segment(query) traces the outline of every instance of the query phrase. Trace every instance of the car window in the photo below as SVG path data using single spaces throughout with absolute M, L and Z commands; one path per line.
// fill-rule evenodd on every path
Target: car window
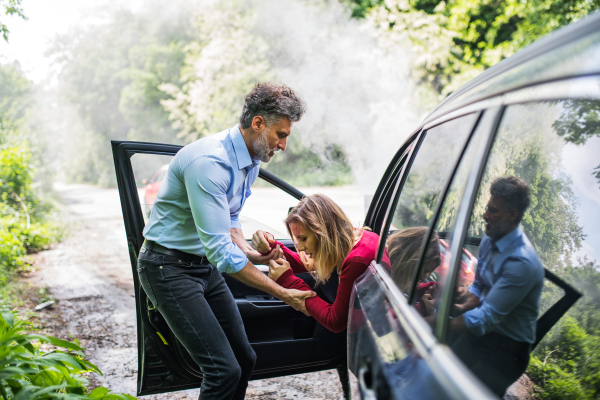
M 399 178 L 404 165 L 405 165 L 412 148 L 415 144 L 415 138 L 419 136 L 416 134 L 406 141 L 400 149 L 388 167 L 382 179 L 379 184 L 376 194 L 365 200 L 365 214 L 367 214 L 368 208 L 372 208 L 372 214 L 366 216 L 365 222 L 365 226 L 370 228 L 375 232 L 381 232 L 381 228 L 389 202 L 392 200 L 394 189 Z
M 566 325 L 558 324 L 536 349 L 529 364 L 533 369 L 533 380 L 542 378 L 535 374 L 536 368 L 544 363 L 564 366 L 564 372 L 585 376 L 598 370 L 583 361 L 595 359 L 593 352 L 583 349 L 585 336 L 597 333 L 600 312 L 597 299 L 600 294 L 600 197 L 600 102 L 593 100 L 561 100 L 509 106 L 505 110 L 481 179 L 463 247 L 475 258 L 476 281 L 468 288 L 481 299 L 479 315 L 467 312 L 461 317 L 468 321 L 468 332 L 475 332 L 479 335 L 499 334 L 519 342 L 530 343 L 535 336 L 535 320 L 564 295 L 563 291 L 548 281 L 537 287 L 538 276 L 530 272 L 537 256 L 543 266 L 583 293 L 582 297 L 567 314 Z M 510 201 L 517 205 L 520 200 L 511 193 L 516 192 L 515 177 L 529 185 L 531 203 L 522 216 L 520 227 L 524 236 L 517 230 L 506 233 L 504 211 L 515 208 L 505 205 Z M 449 318 L 457 318 L 466 298 L 458 292 L 466 282 L 459 281 L 455 287 L 455 311 Z M 450 330 L 447 342 L 454 350 L 465 333 Z M 531 243 L 534 251 L 528 252 L 521 247 L 520 240 Z M 458 356 L 465 361 L 465 356 L 457 346 Z
M 384 267 L 389 271 L 392 278 L 401 291 L 407 295 L 412 282 L 413 274 L 420 253 L 422 241 L 414 246 L 409 246 L 413 241 L 418 242 L 418 238 L 422 239 L 434 215 L 436 207 L 445 185 L 449 178 L 469 136 L 477 120 L 477 114 L 469 114 L 434 127 L 423 133 L 425 136 L 417 152 L 403 187 L 396 207 L 392 214 L 389 234 L 384 244 L 392 265 Z
M 137 187 L 140 204 L 144 217 L 144 222 L 147 222 L 163 178 L 173 157 L 169 156 L 153 154 L 136 153 L 131 158 L 131 163 L 135 182 Z
M 261 182 L 252 186 L 252 194 L 246 201 L 240 215 L 240 221 L 245 239 L 251 239 L 253 233 L 257 230 L 264 230 L 274 235 L 276 239 L 287 239 L 289 236 L 283 222 L 290 207 L 294 206 L 299 202 L 294 197 L 260 178 L 256 179 Z M 145 223 L 147 222 L 163 179 L 168 170 L 168 165 L 174 157 L 172 156 L 139 153 L 132 156 L 131 161 Z
M 482 129 L 476 130 L 465 151 L 442 202 L 431 232 L 427 232 L 425 227 L 414 227 L 392 234 L 388 240 L 388 250 L 391 260 L 396 260 L 394 254 L 397 250 L 393 247 L 402 240 L 409 241 L 414 235 L 419 241 L 413 245 L 419 248 L 426 239 L 426 245 L 421 258 L 416 276 L 411 303 L 422 317 L 431 317 L 434 323 L 440 303 L 441 295 L 445 286 L 449 284 L 451 278 L 449 274 L 449 264 L 452 260 L 451 251 L 452 239 L 460 205 L 464 195 L 468 177 L 473 167 L 476 153 L 484 136 L 488 133 Z M 474 270 L 477 260 L 468 249 L 463 247 L 460 251 L 461 261 L 459 275 L 455 292 L 457 296 L 465 296 L 468 288 L 474 279 Z M 422 231 L 421 235 L 417 235 L 418 230 Z

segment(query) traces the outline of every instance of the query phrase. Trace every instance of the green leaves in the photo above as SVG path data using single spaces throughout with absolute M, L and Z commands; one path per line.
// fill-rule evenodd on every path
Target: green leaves
M 0 318 L 0 395 L 3 399 L 10 400 L 63 399 L 67 400 L 78 399 L 130 400 L 135 398 L 129 395 L 111 393 L 109 389 L 102 387 L 97 388 L 88 393 L 87 389 L 88 381 L 82 374 L 91 372 L 101 374 L 100 370 L 93 364 L 86 360 L 82 348 L 77 344 L 56 338 L 34 333 L 27 333 L 25 329 L 31 326 L 28 322 L 16 320 L 11 312 L 3 312 Z M 40 343 L 47 343 L 67 351 L 56 350 L 48 352 L 40 350 Z
M 0 10 L 4 9 L 4 15 L 15 15 L 19 16 L 24 19 L 28 19 L 23 15 L 23 11 L 20 6 L 21 0 L 0 0 Z M 9 31 L 5 24 L 0 22 L 0 32 L 7 43 L 8 41 L 8 37 Z
M 384 34 L 400 41 L 409 40 L 416 54 L 416 76 L 443 95 L 450 93 L 479 73 L 536 40 L 561 27 L 582 18 L 600 7 L 600 0 L 503 0 L 499 1 L 481 0 L 384 0 L 373 1 L 377 6 L 369 1 L 347 0 L 355 7 L 369 5 L 370 11 L 361 10 Z

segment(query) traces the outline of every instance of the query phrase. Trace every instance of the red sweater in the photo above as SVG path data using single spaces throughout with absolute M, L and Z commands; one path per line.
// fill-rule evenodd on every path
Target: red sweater
M 319 297 L 308 298 L 305 302 L 307 310 L 321 324 L 333 332 L 342 332 L 347 326 L 349 307 L 351 293 L 355 280 L 365 272 L 371 262 L 375 259 L 379 242 L 379 235 L 368 231 L 363 231 L 361 239 L 356 243 L 342 265 L 339 277 L 339 285 L 334 303 L 330 304 Z M 307 271 L 300 259 L 299 255 L 279 243 L 285 254 L 287 260 L 292 268 L 284 272 L 278 279 L 276 283 L 283 287 L 307 291 L 313 290 L 302 280 L 293 274 L 307 272 Z

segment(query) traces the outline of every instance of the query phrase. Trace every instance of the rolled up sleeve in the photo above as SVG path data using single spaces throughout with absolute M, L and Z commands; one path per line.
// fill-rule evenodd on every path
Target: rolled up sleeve
M 186 168 L 183 175 L 188 195 L 188 199 L 198 234 L 208 260 L 222 272 L 231 273 L 239 272 L 248 262 L 246 255 L 232 242 L 230 230 L 239 226 L 234 226 L 235 222 L 230 215 L 227 192 L 232 176 L 232 172 L 226 162 L 216 157 L 206 156 L 197 159 Z M 237 225 L 240 221 L 236 216 Z
M 493 286 L 484 301 L 482 305 L 463 314 L 464 321 L 468 330 L 475 335 L 480 336 L 492 331 L 493 327 L 501 322 L 526 296 L 536 282 L 535 275 L 535 271 L 528 260 L 524 259 L 508 259 L 502 267 L 503 269 L 502 276 Z M 470 293 L 477 295 L 477 288 Z

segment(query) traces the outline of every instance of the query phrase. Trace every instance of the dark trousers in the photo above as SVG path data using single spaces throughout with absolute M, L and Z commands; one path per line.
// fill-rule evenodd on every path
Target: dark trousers
M 506 389 L 520 377 L 525 371 L 529 362 L 530 344 L 516 341 L 503 335 L 492 332 L 479 337 L 469 333 L 462 334 L 451 347 L 453 351 L 473 373 L 497 395 L 503 397 Z
M 182 261 L 177 258 L 146 250 L 138 257 L 138 272 L 141 284 L 147 295 L 160 312 L 175 335 L 201 369 L 203 376 L 199 399 L 206 400 L 244 399 L 249 379 L 255 364 L 256 356 L 247 338 L 240 314 L 233 297 L 221 274 L 213 265 L 208 264 L 204 265 Z

